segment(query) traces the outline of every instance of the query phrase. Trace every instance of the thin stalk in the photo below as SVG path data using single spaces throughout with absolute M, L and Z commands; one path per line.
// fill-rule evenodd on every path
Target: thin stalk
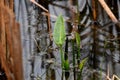
M 35 1 L 36 0 L 29 0 L 38 6 L 42 9 L 47 12 L 49 12 L 47 9 L 40 4 Z
M 98 26 L 94 23 L 92 26 L 93 28 L 93 49 L 92 50 L 93 54 L 92 52 L 93 56 L 93 67 L 95 70 L 96 66 L 96 59 L 97 47 L 96 49 L 97 43 L 96 44 L 97 37 L 97 33 L 95 28 Z M 93 14 L 93 21 L 96 22 L 97 20 L 97 0 L 92 0 L 92 4 Z M 94 75 L 94 77 L 95 77 L 95 76 Z
M 61 80 L 65 79 L 64 78 L 64 70 L 63 72 L 64 68 L 64 53 L 62 47 L 63 46 L 60 46 L 60 50 L 61 62 L 62 71 L 62 75 Z
M 77 1 L 77 13 L 78 25 L 80 25 L 80 16 L 79 9 L 79 5 L 78 0 Z
M 80 56 L 80 48 L 78 48 L 77 61 L 78 66 L 80 63 L 80 58 L 79 60 Z M 76 80 L 81 80 L 82 72 L 82 70 L 78 71 L 78 75 L 77 73 L 78 79 Z
M 79 9 L 79 5 L 78 0 L 77 1 L 77 14 L 78 24 L 78 28 L 80 24 L 80 16 Z M 77 65 L 81 64 L 80 63 L 80 45 L 77 45 L 78 50 L 77 55 Z M 78 80 L 81 80 L 81 76 L 82 72 L 83 71 L 78 72 Z
M 61 80 L 64 80 L 64 71 L 62 69 L 62 75 Z
M 78 47 L 77 58 L 77 65 L 81 64 L 80 63 L 80 46 L 76 46 Z M 78 76 L 77 80 L 81 80 L 81 78 L 82 70 L 78 71 L 77 77 Z
M 79 66 L 80 60 L 80 54 L 81 56 L 80 51 L 80 46 L 78 46 L 77 58 L 78 64 Z
M 78 28 L 80 24 L 80 16 L 79 9 L 79 5 L 78 0 L 77 1 L 77 14 L 78 24 Z M 79 60 L 80 57 L 80 45 L 76 46 L 78 47 L 78 53 L 77 56 Z
M 66 37 L 65 50 L 64 59 L 65 61 L 69 61 L 68 58 L 68 37 Z M 69 71 L 68 66 L 69 62 L 68 64 L 66 63 L 64 64 L 65 74 L 65 79 L 68 80 L 69 78 Z M 66 64 L 66 68 L 65 66 Z M 69 67 L 70 67 L 70 66 L 69 65 Z
M 63 71 L 64 68 L 64 53 L 62 47 L 63 46 L 60 46 L 60 50 L 61 60 L 61 65 Z
M 117 23 L 119 21 L 117 19 L 108 6 L 105 2 L 105 0 L 98 0 L 108 15 L 114 23 Z
M 82 78 L 81 74 L 82 76 L 82 71 L 80 71 L 78 75 L 78 76 L 77 80 L 83 80 L 80 78 Z
M 75 63 L 75 56 L 74 49 L 75 51 L 74 46 L 74 41 L 72 39 L 72 48 L 73 60 L 73 70 L 74 76 L 74 80 L 76 80 L 76 76 Z

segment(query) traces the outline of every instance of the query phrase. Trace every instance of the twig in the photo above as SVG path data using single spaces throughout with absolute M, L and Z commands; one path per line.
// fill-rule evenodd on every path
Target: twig
M 113 76 L 112 80 L 115 80 L 115 78 L 118 80 L 120 80 L 120 78 L 117 77 L 119 76 L 114 75 Z
M 37 3 L 35 0 L 29 0 L 41 8 L 40 8 L 43 9 L 44 11 L 47 11 L 42 13 L 42 15 L 48 16 L 49 17 L 55 18 L 56 20 L 57 16 L 53 15 L 50 14 L 49 11 L 41 5 Z M 69 19 L 69 17 L 66 17 L 65 20 L 66 22 L 72 22 L 68 20 Z M 48 12 L 46 13 L 46 12 Z
M 46 16 L 48 17 L 48 29 L 50 36 L 49 34 L 50 40 L 51 42 L 52 40 L 52 33 L 50 21 L 50 16 Z
M 40 50 L 41 50 L 35 38 L 33 38 L 34 41 L 40 52 Z
M 57 19 L 57 16 L 50 14 L 51 13 L 42 12 L 42 15 L 48 16 L 53 18 L 56 19 Z M 67 22 L 71 22 L 69 19 L 69 17 L 64 17 L 64 20 Z
M 117 23 L 119 21 L 117 19 L 112 12 L 108 6 L 105 2 L 104 0 L 98 0 L 107 13 L 114 23 Z
M 111 80 L 112 79 L 108 76 L 106 76 L 107 78 L 107 80 Z
M 96 5 L 96 1 L 94 0 L 92 0 L 92 4 L 93 14 L 93 18 L 95 22 L 97 18 L 97 14 Z
M 120 80 L 120 78 L 118 76 L 114 75 L 113 75 L 111 79 L 109 76 L 106 76 L 108 80 L 115 80 L 115 78 L 118 80 Z
M 48 10 L 41 5 L 39 4 L 34 0 L 29 0 L 38 6 L 45 11 L 48 12 Z
M 57 16 L 50 14 L 51 13 L 42 12 L 42 15 L 48 16 L 53 18 L 56 19 L 57 19 Z

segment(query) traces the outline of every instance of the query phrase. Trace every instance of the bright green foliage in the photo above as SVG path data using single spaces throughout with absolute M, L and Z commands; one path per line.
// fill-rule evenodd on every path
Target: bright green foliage
M 62 49 L 62 45 L 64 44 L 66 36 L 65 29 L 64 21 L 62 15 L 59 15 L 55 23 L 53 34 L 53 37 L 54 41 L 59 48 L 60 50 L 61 57 L 61 61 L 62 69 L 68 70 L 69 68 L 69 61 L 68 60 L 64 60 L 64 51 Z
M 64 68 L 65 70 L 69 70 L 70 67 L 68 59 L 64 61 Z
M 75 37 L 76 35 L 76 42 L 78 47 L 80 47 L 80 37 L 78 33 L 76 31 Z
M 56 43 L 56 45 L 60 47 L 61 46 L 62 46 L 65 41 L 65 37 L 66 37 L 65 33 L 65 29 L 64 22 L 62 15 L 60 15 L 57 19 L 55 23 L 53 34 L 53 38 L 55 43 Z
M 79 67 L 80 71 L 82 71 L 82 70 L 84 66 L 84 65 L 88 59 L 89 58 L 85 58 L 80 62 Z

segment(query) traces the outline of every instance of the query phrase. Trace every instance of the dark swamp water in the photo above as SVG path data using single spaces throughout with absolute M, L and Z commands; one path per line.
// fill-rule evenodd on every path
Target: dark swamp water
M 105 11 L 97 0 L 78 0 L 78 2 L 74 0 L 36 0 L 36 1 L 47 9 L 48 9 L 50 13 L 54 17 L 50 17 L 50 20 L 49 20 L 47 16 L 43 15 L 44 10 L 43 10 L 39 7 L 28 0 L 15 0 L 15 9 L 16 19 L 20 22 L 21 26 L 21 35 L 23 51 L 23 59 L 24 75 L 24 79 L 26 80 L 109 80 L 105 78 L 110 75 L 110 79 L 113 75 L 120 77 L 120 44 L 119 35 L 120 28 L 115 25 L 108 16 Z M 64 50 L 67 54 L 67 59 L 69 60 L 70 68 L 69 70 L 63 70 L 62 72 L 61 66 L 61 62 L 59 48 L 58 48 L 50 37 L 49 30 L 50 32 L 48 21 L 50 21 L 51 30 L 52 33 L 53 31 L 56 19 L 54 16 L 58 16 L 60 14 L 62 14 L 65 20 L 69 20 L 65 22 L 67 38 L 65 43 L 63 47 Z M 74 27 L 77 27 L 78 32 L 81 39 L 79 49 L 80 47 L 80 54 L 79 60 L 81 61 L 87 57 L 88 59 L 83 68 L 83 70 L 81 74 L 81 79 L 79 77 L 80 70 L 77 67 L 77 59 L 78 48 L 75 40 L 71 39 L 71 37 L 74 37 Z M 105 0 L 109 7 L 115 15 L 119 21 L 120 18 L 120 1 L 118 0 Z M 92 1 L 95 1 L 96 14 L 97 14 L 96 18 L 94 18 L 93 13 L 93 6 Z M 72 61 L 75 60 L 74 62 Z

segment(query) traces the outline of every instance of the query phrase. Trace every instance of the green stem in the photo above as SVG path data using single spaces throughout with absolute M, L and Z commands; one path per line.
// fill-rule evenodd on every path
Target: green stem
M 80 25 L 80 16 L 79 9 L 79 5 L 78 0 L 77 1 L 77 15 L 78 21 L 78 25 Z
M 78 46 L 78 50 L 77 57 L 77 65 L 80 65 L 80 46 Z M 78 71 L 77 77 L 78 75 L 78 79 L 76 80 L 81 80 L 81 77 L 82 71 L 81 69 L 79 73 Z
M 61 65 L 63 71 L 64 68 L 64 53 L 62 47 L 63 46 L 60 46 L 60 50 L 61 60 Z
M 74 76 L 74 80 L 76 80 L 76 75 L 75 62 L 75 54 L 74 50 L 75 52 L 74 45 L 74 41 L 72 39 L 72 48 L 73 60 L 73 70 Z
M 77 54 L 78 64 L 79 66 L 80 60 L 80 55 L 81 57 L 80 50 L 80 46 L 78 46 L 78 53 Z
M 75 65 L 75 58 L 74 47 L 74 41 L 72 39 L 72 48 L 73 60 L 73 68 Z

